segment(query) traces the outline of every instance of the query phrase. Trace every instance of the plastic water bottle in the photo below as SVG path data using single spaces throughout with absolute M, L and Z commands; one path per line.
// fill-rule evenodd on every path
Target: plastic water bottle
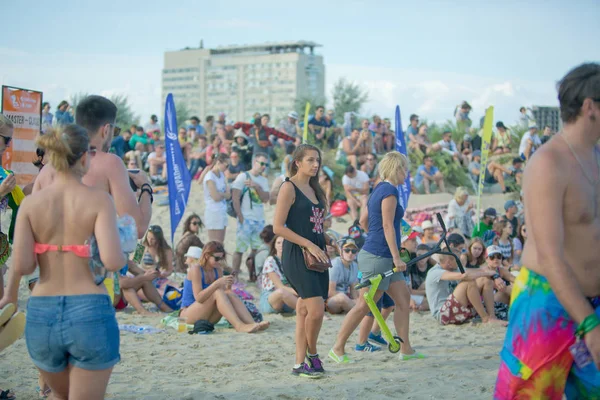
M 142 334 L 150 334 L 164 332 L 164 330 L 149 326 L 123 325 L 121 324 L 118 326 L 120 331 L 133 332 L 133 333 Z

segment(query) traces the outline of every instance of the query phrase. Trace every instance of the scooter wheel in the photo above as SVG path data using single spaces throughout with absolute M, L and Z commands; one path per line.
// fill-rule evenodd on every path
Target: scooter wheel
M 391 341 L 388 345 L 388 349 L 390 352 L 395 354 L 396 353 L 400 350 L 400 344 L 403 343 L 402 339 L 398 336 L 394 336 L 394 339 L 395 343 L 391 343 Z

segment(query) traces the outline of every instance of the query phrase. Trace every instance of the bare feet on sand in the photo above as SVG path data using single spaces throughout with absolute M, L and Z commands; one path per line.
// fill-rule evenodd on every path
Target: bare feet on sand
M 260 325 L 258 324 L 242 324 L 239 329 L 235 329 L 239 332 L 246 333 L 254 333 L 260 330 Z
M 259 330 L 262 331 L 266 330 L 270 325 L 270 322 L 266 321 L 263 321 L 258 324 L 259 326 Z
M 507 321 L 503 321 L 496 318 L 488 318 L 487 321 L 483 321 L 483 323 L 495 325 L 505 327 L 507 327 L 508 323 Z

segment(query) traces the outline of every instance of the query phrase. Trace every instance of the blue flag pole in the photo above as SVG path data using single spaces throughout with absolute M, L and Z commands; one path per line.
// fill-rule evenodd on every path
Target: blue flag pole
M 184 159 L 178 139 L 176 113 L 173 95 L 169 93 L 166 100 L 165 109 L 165 141 L 167 165 L 168 191 L 171 225 L 171 241 L 173 244 L 175 231 L 185 211 L 190 192 L 191 182 L 191 178 Z
M 408 158 L 408 154 L 406 145 L 404 131 L 403 133 L 402 127 L 400 111 L 400 107 L 397 105 L 395 112 L 395 122 L 396 144 L 396 150 L 404 155 Z M 398 186 L 399 197 L 403 208 L 405 211 L 407 209 L 409 197 L 411 192 L 410 173 L 411 172 L 407 171 L 405 182 L 401 185 Z

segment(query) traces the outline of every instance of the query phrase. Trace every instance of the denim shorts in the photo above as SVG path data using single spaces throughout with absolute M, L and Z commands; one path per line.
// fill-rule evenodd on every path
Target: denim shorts
M 259 309 L 261 313 L 266 314 L 289 313 L 293 313 L 295 310 L 290 307 L 284 303 L 281 311 L 275 310 L 268 301 L 268 297 L 274 292 L 272 291 L 262 291 L 259 304 Z
M 119 331 L 114 309 L 109 296 L 104 294 L 91 294 L 87 295 L 59 296 L 38 296 L 30 297 L 27 306 L 25 338 L 29 354 L 36 366 L 42 370 L 53 373 L 61 372 L 70 364 L 75 367 L 87 370 L 103 370 L 112 367 L 120 361 L 120 340 Z

